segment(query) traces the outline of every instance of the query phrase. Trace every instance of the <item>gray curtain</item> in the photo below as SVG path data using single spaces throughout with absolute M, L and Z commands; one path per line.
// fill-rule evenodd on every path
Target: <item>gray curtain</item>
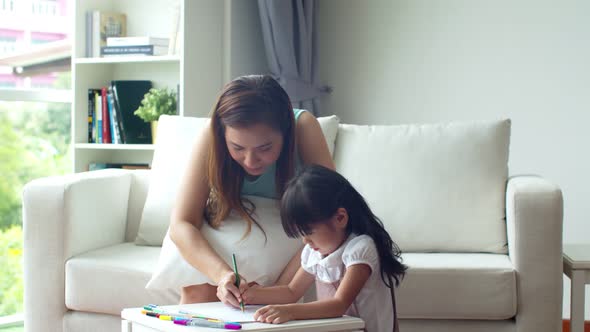
M 331 91 L 330 87 L 318 85 L 316 30 L 317 0 L 258 0 L 263 36 L 269 68 L 273 77 L 278 81 L 288 94 L 295 108 L 306 109 L 319 116 L 318 101 L 320 95 Z

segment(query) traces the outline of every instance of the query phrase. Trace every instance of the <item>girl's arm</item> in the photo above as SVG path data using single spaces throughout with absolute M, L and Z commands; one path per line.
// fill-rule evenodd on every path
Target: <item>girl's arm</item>
M 182 180 L 175 205 L 171 214 L 170 227 L 170 238 L 175 243 L 184 259 L 191 265 L 206 275 L 218 284 L 223 281 L 221 287 L 228 291 L 223 292 L 225 298 L 220 298 L 223 302 L 238 306 L 239 291 L 233 284 L 233 271 L 209 244 L 200 231 L 203 221 L 203 214 L 209 194 L 210 189 L 208 184 L 207 177 L 208 147 L 211 143 L 210 130 L 204 130 L 191 152 L 190 160 Z
M 365 264 L 357 264 L 348 267 L 344 277 L 333 298 L 307 303 L 300 304 L 272 305 L 266 306 L 260 309 L 255 313 L 254 318 L 258 321 L 277 324 L 293 320 L 336 317 L 342 316 L 350 306 L 370 276 L 371 272 L 371 268 Z
M 315 279 L 314 275 L 307 272 L 300 267 L 297 271 L 293 279 L 288 285 L 283 285 L 267 287 L 260 287 L 250 288 L 243 293 L 242 297 L 247 304 L 291 303 L 298 301 L 303 296 L 305 292 L 313 283 Z

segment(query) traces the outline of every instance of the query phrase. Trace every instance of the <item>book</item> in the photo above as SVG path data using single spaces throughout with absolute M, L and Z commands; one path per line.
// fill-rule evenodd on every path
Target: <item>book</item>
M 99 57 L 100 55 L 101 47 L 106 46 L 107 37 L 122 37 L 126 36 L 126 15 L 122 13 L 94 10 L 92 17 L 92 47 L 93 57 Z
M 87 107 L 88 107 L 87 111 L 88 119 L 88 143 L 93 143 L 93 124 L 94 114 L 93 116 L 94 108 L 94 92 L 92 89 L 88 89 L 88 93 L 87 97 L 88 103 Z
M 85 37 L 85 56 L 89 58 L 93 56 L 92 47 L 92 41 L 93 15 L 92 11 L 88 11 L 86 12 L 85 21 L 86 34 Z
M 107 101 L 109 109 L 109 113 L 111 122 L 111 131 L 112 143 L 117 144 L 121 144 L 122 140 L 120 134 L 120 124 L 114 103 L 114 99 L 112 90 L 112 86 L 109 86 L 107 92 Z
M 94 162 L 88 164 L 88 171 L 92 171 L 110 168 L 129 169 L 150 169 L 150 168 L 149 164 L 145 163 L 106 163 Z
M 152 86 L 151 81 L 145 80 L 115 80 L 111 82 L 115 110 L 119 121 L 121 138 L 123 143 L 128 144 L 151 144 L 152 139 L 151 134 L 151 128 L 149 123 L 145 122 L 133 113 L 138 109 L 144 96 Z
M 102 143 L 111 143 L 111 135 L 110 124 L 107 99 L 107 88 L 102 86 L 101 91 L 101 97 L 102 119 Z
M 101 91 L 102 90 L 98 89 L 95 92 L 95 104 L 94 113 L 96 120 L 96 125 L 95 130 L 96 132 L 95 143 L 102 143 L 102 104 Z
M 136 46 L 106 46 L 101 48 L 101 56 L 107 57 L 110 56 L 137 56 L 166 55 L 168 51 L 167 47 L 154 45 L 138 45 Z
M 181 8 L 180 0 L 172 0 L 170 16 L 170 35 L 168 49 L 168 54 L 173 55 L 178 54 L 180 50 L 181 36 Z
M 169 38 L 158 37 L 146 36 L 136 36 L 132 37 L 108 37 L 107 39 L 106 46 L 130 46 L 153 45 L 162 46 L 168 48 L 169 42 Z
M 97 143 L 97 130 L 98 125 L 97 124 L 96 105 L 95 94 L 100 93 L 100 89 L 94 89 L 90 88 L 88 91 L 88 118 L 89 116 L 88 123 L 88 127 L 89 125 L 88 132 L 89 136 L 88 139 L 88 143 Z

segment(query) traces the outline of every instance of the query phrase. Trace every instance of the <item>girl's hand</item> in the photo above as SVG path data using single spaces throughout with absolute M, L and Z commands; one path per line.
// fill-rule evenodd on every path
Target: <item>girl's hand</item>
M 254 315 L 254 319 L 259 322 L 277 324 L 287 322 L 294 319 L 294 316 L 292 312 L 290 305 L 268 305 L 264 307 L 257 310 Z
M 243 301 L 241 294 L 248 289 L 248 285 L 245 279 L 240 275 L 240 283 L 239 288 L 235 286 L 235 272 L 227 272 L 221 279 L 218 283 L 217 292 L 217 296 L 220 301 L 225 304 L 228 304 L 234 307 L 239 308 L 240 306 L 240 302 Z

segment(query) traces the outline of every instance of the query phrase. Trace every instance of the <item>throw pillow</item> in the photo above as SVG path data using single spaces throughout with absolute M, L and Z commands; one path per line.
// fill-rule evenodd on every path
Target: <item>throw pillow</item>
M 335 152 L 336 169 L 351 182 L 365 198 L 373 211 L 382 221 L 395 242 L 406 252 L 479 252 L 506 253 L 505 199 L 510 135 L 510 120 L 500 121 L 442 123 L 438 124 L 365 126 L 359 125 L 340 125 Z
M 231 255 L 235 252 L 240 274 L 249 282 L 255 281 L 261 285 L 266 286 L 273 284 L 289 261 L 303 245 L 299 239 L 288 238 L 284 232 L 281 223 L 277 200 L 252 196 L 246 196 L 250 201 L 256 205 L 254 217 L 262 227 L 266 235 L 257 227 L 253 225 L 250 235 L 243 239 L 242 238 L 246 229 L 246 223 L 240 216 L 232 214 L 226 219 L 218 230 L 213 229 L 205 222 L 201 228 L 202 234 L 217 253 L 231 266 Z M 178 290 L 182 287 L 191 285 L 207 283 L 215 285 L 213 281 L 187 263 L 183 258 L 175 245 L 166 232 L 158 263 L 146 288 L 151 289 L 173 289 Z
M 192 147 L 202 131 L 208 128 L 209 118 L 203 118 L 185 117 L 162 115 L 159 120 L 158 129 L 158 139 L 156 143 L 150 178 L 150 184 L 135 243 L 139 245 L 145 245 L 160 246 L 168 228 L 170 216 L 182 176 L 185 172 Z M 317 118 L 332 155 L 334 148 L 334 144 L 338 130 L 339 118 L 334 115 L 330 116 Z

